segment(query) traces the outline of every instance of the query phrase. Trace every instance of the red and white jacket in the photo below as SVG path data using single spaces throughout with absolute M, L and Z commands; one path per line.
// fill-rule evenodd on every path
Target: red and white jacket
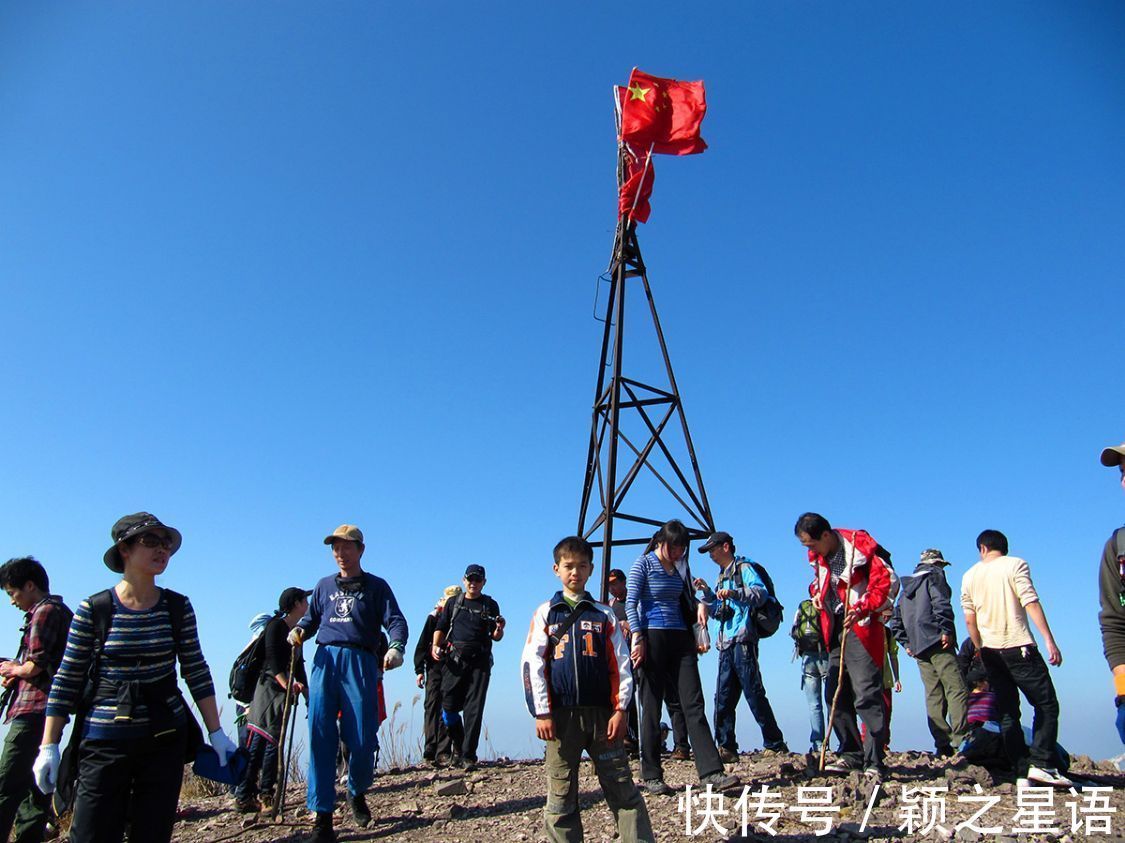
M 836 529 L 835 532 L 841 540 L 847 565 L 836 586 L 836 592 L 841 604 L 858 612 L 859 618 L 852 628 L 876 665 L 882 667 L 885 654 L 885 623 L 892 615 L 894 598 L 898 590 L 898 579 L 890 565 L 876 554 L 877 542 L 864 530 Z M 810 549 L 808 555 L 815 577 L 809 587 L 809 593 L 820 612 L 821 634 L 826 645 L 831 640 L 833 625 L 842 622 L 842 616 L 833 616 L 825 606 L 822 597 L 831 586 L 831 572 L 827 560 Z

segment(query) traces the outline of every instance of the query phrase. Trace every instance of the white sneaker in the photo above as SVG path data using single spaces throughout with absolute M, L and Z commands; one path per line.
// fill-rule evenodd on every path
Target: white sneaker
M 1054 768 L 1041 768 L 1034 766 L 1030 766 L 1027 777 L 1029 781 L 1039 784 L 1060 787 L 1069 787 L 1073 786 L 1073 781 L 1061 774 Z

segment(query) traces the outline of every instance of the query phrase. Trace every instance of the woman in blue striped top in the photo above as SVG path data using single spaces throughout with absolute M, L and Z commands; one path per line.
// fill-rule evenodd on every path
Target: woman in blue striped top
M 711 784 L 714 790 L 726 790 L 738 785 L 738 778 L 726 775 L 706 719 L 704 700 L 698 668 L 698 653 L 707 651 L 705 646 L 697 646 L 691 626 L 696 622 L 706 624 L 706 609 L 695 597 L 686 560 L 691 535 L 681 521 L 673 520 L 663 525 L 654 537 L 647 550 L 634 564 L 627 579 L 626 613 L 632 634 L 631 658 L 639 676 L 642 713 L 640 728 L 642 787 L 648 794 L 669 796 L 672 792 L 663 779 L 661 761 L 660 718 L 667 687 L 678 691 L 701 784 Z
M 37 783 L 46 793 L 55 790 L 59 761 L 58 742 L 68 717 L 78 711 L 82 716 L 73 820 L 69 836 L 72 843 L 122 840 L 127 830 L 129 840 L 170 841 L 191 735 L 199 732 L 179 690 L 175 672 L 176 661 L 208 729 L 211 743 L 223 765 L 235 747 L 221 729 L 209 668 L 200 649 L 195 616 L 188 599 L 156 586 L 155 577 L 163 573 L 182 541 L 180 533 L 146 512 L 120 518 L 111 532 L 115 544 L 103 556 L 106 566 L 124 576 L 115 587 L 82 601 L 71 624 L 63 659 L 51 685 L 43 743 L 35 767 Z M 97 617 L 108 618 L 100 657 Z M 91 663 L 97 664 L 97 674 L 90 674 Z

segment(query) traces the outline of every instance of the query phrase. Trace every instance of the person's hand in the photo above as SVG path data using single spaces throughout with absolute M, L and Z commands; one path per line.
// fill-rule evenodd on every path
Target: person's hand
M 423 688 L 425 683 L 425 675 L 420 673 L 416 675 L 416 683 L 418 688 Z
M 555 735 L 552 716 L 548 714 L 546 715 L 540 715 L 536 716 L 536 734 L 538 738 L 544 741 L 555 740 Z
M 715 593 L 717 597 L 721 600 L 726 600 L 730 599 L 736 595 L 734 590 L 730 589 L 720 589 Z
M 1047 641 L 1048 659 L 1048 663 L 1056 667 L 1061 665 L 1063 660 L 1061 652 L 1053 640 Z
M 12 685 L 16 681 L 16 677 L 12 676 L 7 676 L 0 679 L 0 686 L 6 689 Z
M 843 622 L 843 626 L 845 630 L 849 629 L 860 620 L 860 613 L 858 609 L 852 608 L 846 612 Z
M 912 651 L 909 647 L 905 647 L 904 649 L 906 653 L 909 657 L 913 657 L 913 655 L 914 655 Z
M 293 695 L 303 694 L 306 692 L 306 688 L 304 684 L 299 681 L 295 680 L 290 683 L 290 686 L 293 692 Z
M 897 693 L 901 693 L 903 687 L 901 681 L 896 681 L 894 685 L 894 691 Z
M 811 595 L 811 599 L 814 607 L 818 612 L 823 609 L 823 605 L 821 597 L 819 593 Z
M 299 647 L 302 645 L 304 637 L 304 630 L 299 626 L 294 626 L 287 637 L 288 643 L 292 646 Z
M 941 634 L 941 645 L 942 649 L 952 649 L 954 645 L 953 637 L 946 633 Z
M 437 662 L 442 660 L 444 654 L 441 646 L 435 645 L 431 646 L 431 657 L 433 661 Z
M 619 710 L 615 710 L 608 721 L 607 730 L 607 742 L 612 744 L 620 741 L 625 735 L 627 723 L 626 712 Z
M 631 648 L 630 657 L 634 667 L 639 667 L 644 663 L 646 651 L 644 639 L 635 637 Z
M 9 660 L 7 661 L 0 662 L 0 677 L 4 677 L 6 679 L 17 677 L 17 671 L 20 666 L 21 665 L 17 662 Z
M 49 794 L 54 792 L 57 782 L 57 777 L 60 760 L 59 745 L 55 743 L 41 745 L 33 767 L 33 774 L 36 785 L 42 793 Z
M 402 666 L 403 662 L 403 655 L 402 651 L 395 647 L 391 647 L 386 653 L 384 657 L 383 666 L 384 671 L 390 671 Z
M 215 751 L 221 766 L 226 766 L 229 758 L 236 750 L 235 745 L 220 727 L 209 733 L 208 738 L 210 745 Z
M 1118 732 L 1123 744 L 1125 744 L 1125 697 L 1119 696 L 1117 699 L 1117 707 L 1116 724 Z

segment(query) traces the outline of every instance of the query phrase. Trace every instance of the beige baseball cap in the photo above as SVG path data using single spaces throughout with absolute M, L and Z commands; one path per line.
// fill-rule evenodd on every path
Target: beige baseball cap
M 355 542 L 359 544 L 364 544 L 364 539 L 362 531 L 356 525 L 342 524 L 335 531 L 324 539 L 324 544 L 330 545 L 336 540 L 340 539 Z
M 1100 458 L 1102 465 L 1109 467 L 1114 467 L 1122 465 L 1125 460 L 1125 443 L 1118 446 L 1108 447 L 1103 450 Z

